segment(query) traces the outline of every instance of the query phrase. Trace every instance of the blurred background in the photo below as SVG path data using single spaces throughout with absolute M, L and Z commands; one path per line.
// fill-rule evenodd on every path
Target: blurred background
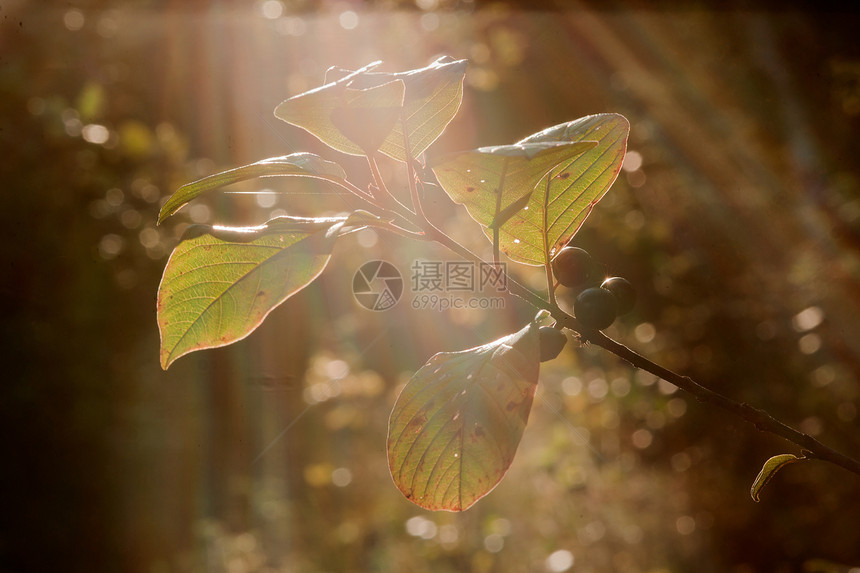
M 357 267 L 372 259 L 390 260 L 406 276 L 414 260 L 456 260 L 444 250 L 365 232 L 342 239 L 324 276 L 275 311 L 258 331 L 234 346 L 187 355 L 165 372 L 159 368 L 154 296 L 167 257 L 190 222 L 257 223 L 276 215 L 343 211 L 343 200 L 323 186 L 284 179 L 256 180 L 232 189 L 260 194 L 216 193 L 185 208 L 165 225 L 154 226 L 159 205 L 181 184 L 219 170 L 304 149 L 340 162 L 366 183 L 363 162 L 337 154 L 271 114 L 281 100 L 321 84 L 328 66 L 354 68 L 381 58 L 385 72 L 422 67 L 443 54 L 469 59 L 462 111 L 427 155 L 512 142 L 551 125 L 599 112 L 621 112 L 631 120 L 629 153 L 617 182 L 575 238 L 613 274 L 628 277 L 639 290 L 639 306 L 607 333 L 659 362 L 739 401 L 748 402 L 856 458 L 860 455 L 860 135 L 859 14 L 700 8 L 650 9 L 621 4 L 595 11 L 575 1 L 524 12 L 513 3 L 430 0 L 329 1 L 7 0 L 0 2 L 0 229 L 3 380 L 0 392 L 0 571 L 174 572 L 471 571 L 483 572 L 860 571 L 860 477 L 822 462 L 793 465 L 780 472 L 755 504 L 748 490 L 765 459 L 797 448 L 696 400 L 599 350 L 570 343 L 560 358 L 545 365 L 528 428 L 510 472 L 497 489 L 464 514 L 425 512 L 405 500 L 390 481 L 385 458 L 386 422 L 399 388 L 433 353 L 474 347 L 519 328 L 535 311 L 516 298 L 494 312 L 412 310 L 408 296 L 386 313 L 358 307 L 349 290 Z M 489 246 L 467 217 L 436 190 L 426 197 L 433 219 L 475 251 Z M 518 266 L 517 277 L 541 289 L 543 274 Z M 399 190 L 403 180 L 394 163 L 382 166 Z

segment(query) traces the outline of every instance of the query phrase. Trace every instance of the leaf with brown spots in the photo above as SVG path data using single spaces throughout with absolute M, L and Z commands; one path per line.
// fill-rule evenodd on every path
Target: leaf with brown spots
M 553 142 L 597 142 L 596 146 L 581 155 L 557 164 L 536 187 L 526 209 L 518 211 L 500 230 L 500 243 L 508 249 L 507 253 L 512 259 L 529 264 L 545 264 L 574 236 L 598 201 L 604 196 L 616 179 L 626 152 L 627 142 L 630 127 L 627 119 L 620 114 L 606 113 L 588 116 L 549 128 L 521 140 L 518 144 L 529 144 Z
M 376 218 L 369 213 L 358 211 L 347 217 L 317 218 L 278 217 L 258 227 L 195 227 L 188 238 L 176 247 L 167 263 L 158 292 L 157 303 L 157 317 L 161 338 L 161 366 L 166 369 L 173 361 L 192 351 L 228 345 L 245 337 L 255 330 L 272 310 L 307 285 L 322 272 L 329 260 L 336 239 L 343 234 L 373 223 Z
M 513 260 L 526 264 L 539 265 L 547 264 L 557 250 L 575 234 L 593 207 L 603 196 L 615 180 L 625 154 L 629 123 L 623 116 L 616 114 L 598 114 L 555 126 L 528 137 L 513 145 L 479 149 L 444 158 L 432 168 L 447 194 L 457 203 L 464 205 L 472 218 L 482 225 L 488 238 Z M 469 187 L 476 187 L 475 192 L 467 192 Z
M 409 381 L 397 399 L 390 418 L 387 446 L 389 466 L 395 484 L 410 501 L 429 510 L 463 511 L 487 494 L 499 483 L 511 465 L 529 416 L 539 373 L 538 324 L 531 323 L 519 331 L 479 347 L 459 352 L 436 354 Z
M 551 169 L 562 163 L 569 164 L 572 159 L 585 153 L 597 145 L 597 142 L 544 142 L 480 148 L 442 158 L 433 168 L 438 181 L 454 202 L 465 206 L 470 216 L 484 227 L 488 237 L 495 242 L 495 235 L 501 227 L 513 217 L 528 209 L 536 187 Z M 508 245 L 502 244 L 504 252 L 509 251 Z

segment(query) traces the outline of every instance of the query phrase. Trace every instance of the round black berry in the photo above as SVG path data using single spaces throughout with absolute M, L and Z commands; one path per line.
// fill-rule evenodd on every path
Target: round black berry
M 544 326 L 539 329 L 540 357 L 540 362 L 545 362 L 553 359 L 557 357 L 567 343 L 567 337 L 561 330 L 548 326 Z
M 617 305 L 617 314 L 622 315 L 631 311 L 635 305 L 636 297 L 636 293 L 635 289 L 631 283 L 622 277 L 609 277 L 601 284 L 601 288 L 605 289 L 614 295 Z
M 565 246 L 556 254 L 551 263 L 553 274 L 560 284 L 573 288 L 581 286 L 588 283 L 592 278 L 595 273 L 593 260 L 587 251 L 577 247 Z
M 606 289 L 593 287 L 586 289 L 577 296 L 574 305 L 574 313 L 577 319 L 583 326 L 598 330 L 606 328 L 614 322 L 617 314 L 617 303 L 614 295 Z

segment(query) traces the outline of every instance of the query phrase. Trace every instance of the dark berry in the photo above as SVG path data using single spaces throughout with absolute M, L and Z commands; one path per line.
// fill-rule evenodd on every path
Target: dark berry
M 545 362 L 553 359 L 557 357 L 567 343 L 567 337 L 562 331 L 553 327 L 546 326 L 539 328 L 540 356 L 540 361 Z
M 601 288 L 605 289 L 614 295 L 617 305 L 617 314 L 622 315 L 631 311 L 635 305 L 636 297 L 636 293 L 635 289 L 631 283 L 622 277 L 609 277 L 601 284 Z
M 577 297 L 574 304 L 574 312 L 577 319 L 583 326 L 598 330 L 606 328 L 614 322 L 617 312 L 617 305 L 615 297 L 611 292 L 605 289 L 593 287 L 584 290 Z
M 577 247 L 566 246 L 558 252 L 551 262 L 553 274 L 560 284 L 572 288 L 579 287 L 589 282 L 595 273 L 593 260 L 587 251 Z

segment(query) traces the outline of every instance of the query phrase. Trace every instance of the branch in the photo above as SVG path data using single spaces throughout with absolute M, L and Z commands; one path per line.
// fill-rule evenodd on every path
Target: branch
M 507 283 L 509 292 L 525 300 L 534 306 L 548 310 L 556 320 L 564 327 L 581 334 L 584 340 L 601 347 L 636 367 L 649 372 L 691 394 L 699 401 L 711 403 L 753 424 L 758 430 L 770 433 L 781 437 L 805 450 L 806 458 L 816 458 L 830 462 L 860 476 L 860 462 L 827 446 L 810 436 L 794 429 L 773 417 L 763 410 L 755 408 L 745 403 L 740 403 L 698 384 L 689 377 L 680 375 L 646 358 L 620 343 L 608 337 L 601 332 L 584 328 L 576 319 L 559 308 L 555 303 L 546 301 L 532 291 L 508 277 Z M 444 245 L 460 256 L 475 262 L 484 262 L 479 257 L 434 227 L 425 230 L 428 238 Z
M 552 283 L 548 281 L 549 301 L 543 299 L 536 293 L 513 279 L 506 273 L 508 292 L 523 299 L 538 308 L 548 310 L 558 324 L 580 334 L 583 340 L 601 347 L 636 367 L 649 372 L 691 394 L 699 401 L 712 403 L 751 423 L 759 430 L 777 435 L 802 448 L 807 458 L 816 458 L 830 462 L 860 476 L 860 462 L 825 445 L 808 435 L 794 429 L 763 411 L 744 403 L 740 403 L 698 384 L 689 377 L 680 375 L 651 361 L 599 331 L 585 328 L 575 318 L 561 309 L 554 300 Z M 479 263 L 485 263 L 482 259 L 446 234 L 428 220 L 422 208 L 415 184 L 414 173 L 412 169 L 408 138 L 404 138 L 407 152 L 407 167 L 412 198 L 416 216 L 411 222 L 424 231 L 424 239 L 438 242 L 465 259 Z M 402 118 L 405 132 L 405 118 Z M 499 246 L 496 239 L 493 246 Z
M 740 403 L 698 384 L 689 377 L 680 375 L 651 361 L 629 348 L 598 331 L 590 331 L 584 338 L 588 341 L 607 350 L 638 368 L 649 372 L 691 394 L 699 401 L 714 404 L 754 425 L 758 430 L 774 434 L 804 449 L 807 458 L 815 458 L 828 461 L 860 476 L 860 462 L 825 445 L 807 434 L 802 433 L 779 421 L 763 410 L 751 406 L 745 403 Z M 563 324 L 567 321 L 562 319 Z

